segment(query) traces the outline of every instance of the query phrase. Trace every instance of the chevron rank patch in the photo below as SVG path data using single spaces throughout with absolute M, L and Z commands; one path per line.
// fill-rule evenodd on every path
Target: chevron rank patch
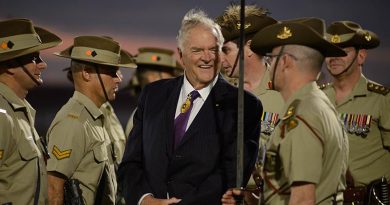
M 52 154 L 59 160 L 66 159 L 64 158 L 69 158 L 71 154 L 72 150 L 71 149 L 62 151 L 55 145 L 53 147 Z

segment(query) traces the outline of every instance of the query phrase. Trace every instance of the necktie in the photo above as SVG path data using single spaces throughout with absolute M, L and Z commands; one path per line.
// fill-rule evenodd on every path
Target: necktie
M 188 95 L 186 100 L 184 104 L 182 105 L 180 114 L 177 116 L 174 122 L 175 134 L 175 147 L 177 147 L 185 133 L 188 122 L 189 117 L 193 106 L 193 101 L 200 96 L 199 92 L 195 90 L 188 94 Z

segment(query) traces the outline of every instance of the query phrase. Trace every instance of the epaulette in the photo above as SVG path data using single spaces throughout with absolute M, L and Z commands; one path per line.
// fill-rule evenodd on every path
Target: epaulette
M 384 95 L 387 95 L 390 91 L 390 89 L 385 87 L 382 85 L 377 84 L 372 82 L 368 82 L 367 85 L 367 90 L 373 92 Z
M 287 131 L 289 131 L 293 129 L 298 126 L 298 122 L 295 118 L 295 116 L 296 110 L 300 102 L 300 100 L 296 99 L 298 100 L 294 100 L 289 106 L 283 118 L 282 119 L 285 124 L 287 127 Z
M 324 83 L 326 84 L 318 85 L 318 88 L 322 90 L 331 85 L 331 83 Z

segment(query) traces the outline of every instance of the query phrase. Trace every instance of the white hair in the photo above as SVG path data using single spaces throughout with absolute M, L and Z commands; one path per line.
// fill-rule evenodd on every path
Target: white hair
M 177 37 L 177 41 L 179 49 L 183 51 L 185 41 L 188 33 L 190 30 L 199 25 L 202 25 L 210 29 L 214 35 L 217 39 L 217 41 L 218 49 L 221 50 L 224 40 L 223 35 L 222 35 L 220 26 L 216 23 L 215 23 L 213 19 L 209 18 L 205 12 L 199 9 L 191 9 L 191 10 L 187 12 L 183 18 Z

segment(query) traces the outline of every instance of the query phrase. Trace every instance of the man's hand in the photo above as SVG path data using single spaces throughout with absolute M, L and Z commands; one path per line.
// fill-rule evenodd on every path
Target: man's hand
M 315 184 L 303 182 L 294 182 L 291 187 L 291 194 L 290 198 L 289 205 L 314 205 L 316 201 L 315 196 L 315 191 L 316 189 Z
M 155 198 L 151 195 L 148 195 L 142 200 L 141 205 L 165 205 L 176 204 L 180 202 L 181 200 L 174 197 L 169 199 L 159 199 Z
M 48 172 L 48 196 L 49 204 L 52 205 L 62 205 L 64 202 L 64 185 L 65 181 L 64 176 L 57 172 Z
M 230 189 L 224 193 L 221 200 L 222 204 L 223 205 L 236 205 L 236 202 L 234 196 L 243 196 L 244 192 L 242 190 L 238 189 Z

